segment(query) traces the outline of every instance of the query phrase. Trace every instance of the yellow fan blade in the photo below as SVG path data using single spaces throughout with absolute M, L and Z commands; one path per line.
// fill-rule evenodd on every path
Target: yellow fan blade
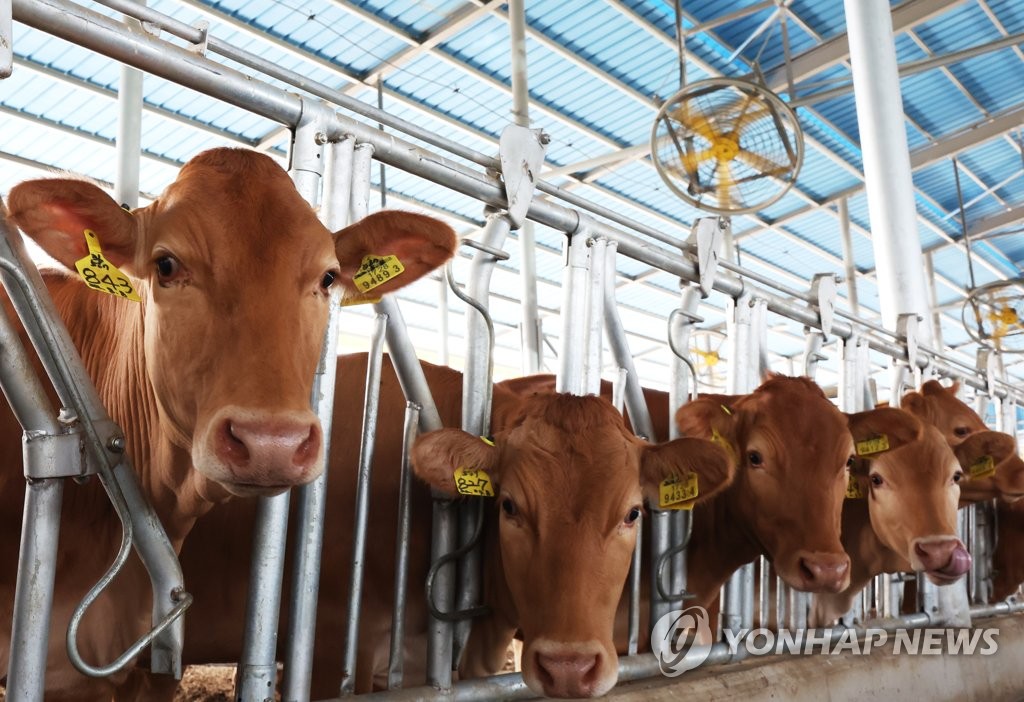
M 683 166 L 689 173 L 695 173 L 700 164 L 714 157 L 714 153 L 710 148 L 704 150 L 696 151 L 680 154 L 680 158 Z
M 689 131 L 696 134 L 709 141 L 713 141 L 717 133 L 709 120 L 703 114 L 691 115 L 685 101 L 675 110 L 668 113 L 669 117 L 685 127 Z
M 753 152 L 742 149 L 737 152 L 737 158 L 745 163 L 758 172 L 767 175 L 780 175 L 791 170 L 789 164 L 779 164 L 771 160 Z
M 698 349 L 694 349 L 694 352 L 700 357 L 703 362 L 709 369 L 718 364 L 721 359 L 717 351 L 706 351 Z
M 731 192 L 735 184 L 729 164 L 729 160 L 719 159 L 716 169 L 716 175 L 718 179 L 718 183 L 716 187 L 716 192 L 718 200 L 718 207 L 727 209 L 732 205 Z

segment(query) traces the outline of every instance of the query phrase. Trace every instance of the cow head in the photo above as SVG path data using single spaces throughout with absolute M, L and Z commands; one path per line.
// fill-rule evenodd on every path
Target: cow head
M 604 694 L 617 680 L 617 655 L 613 640 L 614 620 L 634 550 L 644 498 L 658 500 L 659 485 L 668 478 L 698 475 L 698 501 L 710 498 L 731 479 L 730 461 L 725 450 L 707 441 L 686 438 L 655 446 L 633 436 L 607 399 L 541 393 L 522 401 L 518 415 L 496 434 L 494 447 L 464 432 L 447 428 L 421 436 L 413 448 L 415 474 L 439 490 L 454 495 L 453 471 L 460 467 L 483 468 L 497 485 L 495 515 L 498 522 L 499 553 L 489 555 L 500 562 L 517 623 L 524 637 L 523 677 L 535 693 L 558 697 L 590 697 Z
M 957 397 L 958 383 L 946 388 L 935 380 L 928 380 L 919 391 L 907 393 L 901 400 L 901 408 L 912 413 L 924 422 L 935 426 L 944 436 L 949 446 L 957 447 L 973 434 L 989 430 L 981 418 L 965 403 Z M 1024 498 L 1024 462 L 1016 452 L 994 466 L 994 472 L 987 470 L 967 472 L 960 484 L 960 499 L 962 505 L 999 497 L 1011 502 Z
M 949 447 L 941 431 L 933 426 L 925 425 L 921 438 L 877 457 L 857 462 L 854 471 L 862 492 L 867 498 L 872 529 L 881 542 L 908 562 L 913 570 L 924 571 L 929 579 L 937 585 L 951 584 L 965 574 L 971 564 L 971 557 L 958 537 L 956 512 L 965 470 L 971 466 L 987 460 L 997 463 L 1015 451 L 1014 441 L 1008 435 L 989 431 L 976 432 L 954 449 Z
M 129 213 L 91 182 L 62 179 L 28 181 L 13 188 L 8 199 L 11 218 L 53 258 L 74 272 L 76 261 L 89 256 L 84 230 L 94 231 L 105 258 L 132 280 L 142 304 L 80 289 L 79 296 L 92 295 L 97 315 L 117 315 L 114 327 L 130 346 L 116 351 L 139 356 L 133 373 L 146 373 L 142 383 L 151 387 L 161 428 L 173 444 L 189 452 L 200 477 L 191 475 L 200 494 L 224 497 L 214 482 L 233 494 L 271 494 L 311 480 L 320 472 L 323 444 L 320 424 L 310 408 L 312 383 L 328 318 L 331 287 L 341 285 L 348 294 L 359 293 L 352 277 L 367 254 L 394 255 L 405 265 L 405 274 L 378 287 L 374 293 L 386 293 L 416 279 L 451 257 L 456 243 L 452 230 L 438 221 L 410 213 L 377 213 L 332 235 L 297 191 L 286 173 L 271 157 L 243 149 L 214 149 L 191 159 L 164 193 L 150 205 Z
M 872 435 L 878 426 L 886 426 L 893 446 L 913 439 L 919 430 L 919 422 L 902 411 L 882 409 L 846 417 L 825 396 L 821 389 L 809 379 L 774 375 L 749 395 L 704 397 L 682 406 L 675 415 L 678 426 L 683 435 L 718 439 L 732 446 L 737 470 L 735 481 L 721 498 L 728 501 L 728 511 L 744 531 L 759 544 L 785 582 L 796 589 L 811 592 L 840 592 L 849 585 L 850 561 L 839 540 L 842 507 L 855 441 Z

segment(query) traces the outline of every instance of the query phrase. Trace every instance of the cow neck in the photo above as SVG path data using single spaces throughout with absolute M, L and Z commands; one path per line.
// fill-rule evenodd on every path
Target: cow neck
M 765 550 L 746 522 L 743 510 L 738 508 L 738 501 L 743 498 L 735 483 L 708 502 L 694 509 L 692 535 L 687 550 L 688 590 L 697 593 L 697 603 L 708 604 L 718 596 L 719 589 L 736 569 L 752 561 Z
M 884 544 L 878 537 L 871 525 L 868 499 L 848 499 L 843 502 L 841 541 L 844 550 L 851 556 L 851 581 L 848 591 L 859 591 L 876 575 L 886 572 L 893 572 L 910 570 L 910 565 L 905 558 Z
M 46 275 L 51 295 L 103 403 L 110 416 L 124 432 L 128 456 L 140 481 L 143 493 L 155 508 L 173 543 L 177 549 L 195 520 L 194 506 L 201 503 L 190 482 L 192 471 L 189 453 L 173 445 L 160 425 L 155 394 L 148 375 L 145 353 L 145 302 L 135 303 L 109 295 L 89 292 L 77 279 L 64 275 Z

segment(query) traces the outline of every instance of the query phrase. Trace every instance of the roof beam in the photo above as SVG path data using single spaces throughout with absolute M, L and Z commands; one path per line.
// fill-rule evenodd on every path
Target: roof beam
M 794 83 L 815 75 L 844 61 L 849 58 L 849 42 L 847 34 L 843 33 L 821 43 L 817 46 L 792 58 L 790 65 Z M 908 0 L 892 10 L 893 33 L 897 34 L 964 3 L 967 0 Z M 763 73 L 769 89 L 777 92 L 788 89 L 787 67 L 782 64 Z
M 1024 206 L 1017 206 L 996 214 L 981 219 L 971 224 L 968 229 L 968 235 L 970 238 L 981 237 L 1005 227 L 1012 226 L 1024 222 Z
M 946 158 L 951 157 L 964 150 L 981 144 L 1020 127 L 1024 120 L 1024 104 L 990 119 L 979 122 L 956 134 L 944 137 L 929 145 L 915 150 L 911 152 L 911 167 L 916 170 Z

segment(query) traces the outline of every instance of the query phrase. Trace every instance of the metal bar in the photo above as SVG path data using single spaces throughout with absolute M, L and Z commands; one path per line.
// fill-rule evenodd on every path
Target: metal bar
M 11 75 L 13 68 L 13 33 L 12 10 L 12 0 L 0 0 L 0 79 L 6 78 Z
M 401 474 L 399 486 L 394 599 L 388 673 L 388 690 L 401 688 L 404 676 L 404 640 L 409 562 L 409 545 L 408 540 L 411 527 L 411 479 L 410 458 L 412 445 L 416 437 L 419 420 L 419 406 L 413 402 L 407 402 L 404 426 Z
M 838 210 L 842 248 L 847 289 L 847 295 L 852 314 L 859 316 L 860 312 L 857 290 L 857 274 L 853 252 L 850 228 L 850 223 L 847 198 L 843 197 L 838 202 Z
M 591 264 L 589 270 L 589 280 L 587 318 L 585 331 L 584 390 L 587 394 L 599 395 L 601 382 L 605 297 L 606 288 L 614 285 L 615 261 L 606 264 L 607 239 L 603 237 L 594 238 L 591 248 Z M 609 267 L 612 278 L 606 280 Z M 614 257 L 614 246 L 612 252 Z
M 640 632 L 640 614 L 642 555 L 644 521 L 641 517 L 636 524 L 636 545 L 633 552 L 628 581 L 629 589 L 627 647 L 628 655 L 634 655 L 638 652 Z
M 122 63 L 120 74 L 120 83 L 118 91 L 118 120 L 116 140 L 117 153 L 114 195 L 116 201 L 133 209 L 138 206 L 143 96 L 143 72 Z M 134 20 L 126 17 L 126 25 L 136 31 L 143 31 L 140 24 Z M 145 0 L 135 0 L 139 4 L 145 5 Z
M 352 540 L 352 564 L 350 583 L 340 696 L 345 697 L 354 693 L 359 636 L 360 613 L 364 583 L 365 557 L 368 529 L 369 505 L 375 440 L 376 438 L 385 335 L 388 318 L 379 314 L 375 316 L 365 384 L 365 396 L 356 490 L 355 517 Z
M 561 347 L 558 357 L 559 364 L 556 376 L 556 391 L 578 395 L 585 394 L 585 324 L 587 308 L 587 283 L 591 262 L 590 257 L 589 236 L 583 232 L 566 236 L 564 241 L 565 261 L 562 290 L 562 324 Z
M 919 237 L 904 235 L 917 230 L 917 215 L 897 67 L 890 6 L 887 0 L 844 0 L 857 111 L 860 126 L 865 178 L 882 313 L 886 326 L 895 330 L 898 316 L 904 313 L 924 313 L 928 308 L 927 291 L 920 262 L 922 253 Z M 925 343 L 932 343 L 930 326 L 920 329 Z
M 276 649 L 289 507 L 289 492 L 269 498 L 262 498 L 258 501 L 249 594 L 247 603 L 242 652 L 236 675 L 236 702 L 263 702 L 277 683 Z

